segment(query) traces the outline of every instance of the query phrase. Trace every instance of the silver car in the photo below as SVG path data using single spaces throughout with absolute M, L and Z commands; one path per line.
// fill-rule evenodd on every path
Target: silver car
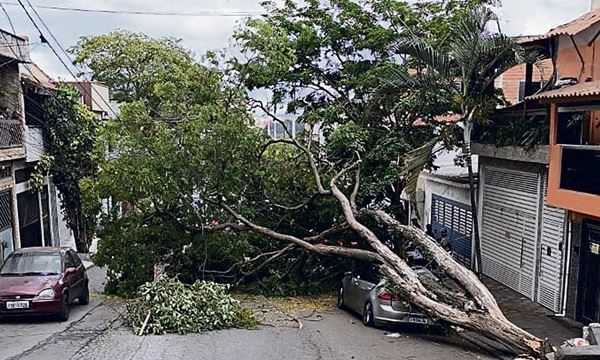
M 437 325 L 436 323 L 409 303 L 395 296 L 385 288 L 385 282 L 379 272 L 378 267 L 371 264 L 357 263 L 354 267 L 353 271 L 345 275 L 338 293 L 337 307 L 348 309 L 361 315 L 364 325 L 377 327 L 389 324 L 404 324 Z M 421 276 L 436 277 L 425 268 L 415 266 L 414 270 Z

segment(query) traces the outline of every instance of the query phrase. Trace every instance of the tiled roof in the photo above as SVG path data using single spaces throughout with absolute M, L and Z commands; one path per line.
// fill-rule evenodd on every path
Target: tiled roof
M 589 82 L 580 83 L 575 85 L 567 86 L 557 89 L 546 91 L 527 97 L 528 100 L 536 100 L 553 99 L 568 98 L 579 97 L 596 96 L 600 95 L 600 81 L 593 81 Z
M 560 35 L 575 35 L 585 30 L 596 23 L 600 22 L 600 9 L 596 9 L 587 13 L 572 21 L 565 24 L 559 26 L 549 31 L 546 35 L 547 39 L 548 38 Z
M 459 114 L 449 112 L 445 114 L 439 115 L 433 117 L 433 123 L 436 123 L 446 125 L 457 123 L 462 120 L 463 116 Z M 422 118 L 418 118 L 412 125 L 417 127 L 421 126 L 425 126 L 432 122 Z
M 516 43 L 521 44 L 525 44 L 535 42 L 539 40 L 542 40 L 546 38 L 546 35 L 521 35 L 519 36 L 515 36 L 512 38 Z
M 561 35 L 566 35 L 573 36 L 578 34 L 596 24 L 600 22 L 600 8 L 586 13 L 576 19 L 564 24 L 558 26 L 552 29 L 544 35 L 532 36 L 517 36 L 513 39 L 518 43 L 523 45 L 536 43 L 540 41 Z
M 47 89 L 55 89 L 56 85 L 53 79 L 42 70 L 39 66 L 34 63 L 28 63 L 24 64 L 20 64 L 21 72 L 22 77 L 37 85 Z

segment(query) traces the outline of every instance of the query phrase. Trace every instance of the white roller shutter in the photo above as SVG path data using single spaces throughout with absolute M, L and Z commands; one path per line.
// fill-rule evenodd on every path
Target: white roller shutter
M 500 282 L 533 300 L 535 299 L 535 269 L 537 250 L 540 185 L 539 173 L 504 169 L 486 166 L 484 170 L 481 241 L 482 253 L 482 267 L 484 274 Z
M 537 297 L 537 302 L 556 312 L 560 311 L 561 288 L 562 278 L 563 244 L 565 233 L 565 224 L 567 215 L 565 210 L 553 207 L 544 202 L 542 217 L 542 226 L 540 246 L 539 279 Z M 544 176 L 544 193 L 546 193 L 546 176 Z

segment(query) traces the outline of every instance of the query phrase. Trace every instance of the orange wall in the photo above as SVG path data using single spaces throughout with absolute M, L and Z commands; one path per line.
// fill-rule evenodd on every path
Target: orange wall
M 558 78 L 573 77 L 582 82 L 590 80 L 600 80 L 600 36 L 597 35 L 600 33 L 600 25 L 595 25 L 573 37 L 573 39 L 566 35 L 561 35 L 558 39 L 558 49 L 557 64 Z M 581 55 L 581 59 L 578 53 L 578 49 Z
M 506 71 L 498 80 L 496 84 L 496 88 L 502 88 L 505 99 L 511 104 L 517 104 L 519 94 L 520 82 L 525 80 L 526 64 L 520 64 Z M 534 65 L 533 70 L 533 81 L 549 80 L 551 78 L 553 71 L 552 61 L 549 58 Z
M 600 217 L 600 196 L 596 195 L 561 189 L 560 187 L 562 163 L 562 147 L 557 142 L 557 131 L 558 109 L 556 104 L 551 104 L 550 115 L 550 158 L 547 202 L 553 206 L 596 217 Z

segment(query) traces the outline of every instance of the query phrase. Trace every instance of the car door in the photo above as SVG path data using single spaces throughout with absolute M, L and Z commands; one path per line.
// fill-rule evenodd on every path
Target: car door
M 362 311 L 358 308 L 359 298 L 359 293 L 358 289 L 360 276 L 356 264 L 353 264 L 352 271 L 347 280 L 344 284 L 344 301 L 347 307 L 355 311 Z
M 380 277 L 378 268 L 369 263 L 365 263 L 361 268 L 360 276 L 358 280 L 357 288 L 357 292 L 359 301 L 360 312 L 369 299 L 370 294 L 372 290 L 376 287 L 380 280 Z
M 81 278 L 80 271 L 78 268 L 77 263 L 71 252 L 72 251 L 67 251 L 64 258 L 65 264 L 65 270 L 64 281 L 67 286 L 69 290 L 69 302 L 81 296 Z M 67 272 L 67 270 L 71 268 L 76 270 L 72 272 Z
M 79 294 L 83 296 L 83 294 L 86 284 L 87 279 L 85 266 L 82 261 L 78 254 L 74 251 L 70 251 L 72 257 L 77 270 L 76 272 L 77 276 L 77 280 L 76 285 L 78 289 Z

